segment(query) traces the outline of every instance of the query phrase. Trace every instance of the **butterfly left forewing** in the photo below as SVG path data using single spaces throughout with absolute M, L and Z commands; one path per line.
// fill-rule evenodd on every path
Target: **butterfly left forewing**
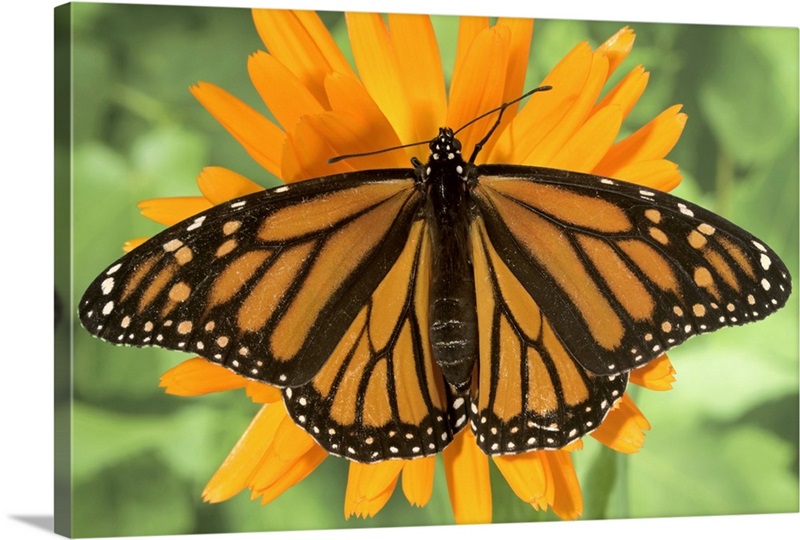
M 466 423 L 466 402 L 453 399 L 432 356 L 429 333 L 428 315 L 430 278 L 430 241 L 423 219 L 413 225 L 403 251 L 349 327 L 333 352 L 317 374 L 308 384 L 284 390 L 284 400 L 291 417 L 329 452 L 361 462 L 374 462 L 389 459 L 410 459 L 430 455 L 442 450 Z
M 317 371 L 402 250 L 420 201 L 411 169 L 325 177 L 246 196 L 215 207 L 167 229 L 110 266 L 88 288 L 79 306 L 80 321 L 91 333 L 117 344 L 160 347 L 193 352 L 247 377 L 282 386 L 306 383 Z
M 479 445 L 486 453 L 495 455 L 562 447 L 596 428 L 617 400 L 623 395 L 627 382 L 627 374 L 611 375 L 594 375 L 576 362 L 551 324 L 550 317 L 543 312 L 498 254 L 486 232 L 482 219 L 477 217 L 472 227 L 472 251 L 475 280 L 479 330 L 481 338 L 477 374 L 473 382 L 470 421 Z
M 590 175 L 532 167 L 482 166 L 472 196 L 490 239 L 503 260 L 540 307 L 572 355 L 583 367 L 596 374 L 620 373 L 644 364 L 693 335 L 764 318 L 784 305 L 791 291 L 790 277 L 784 264 L 767 245 L 719 216 L 681 199 L 644 187 Z

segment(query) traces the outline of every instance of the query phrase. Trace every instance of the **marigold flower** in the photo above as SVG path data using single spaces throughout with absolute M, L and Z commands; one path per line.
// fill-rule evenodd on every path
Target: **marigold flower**
M 273 123 L 250 106 L 213 83 L 201 82 L 190 89 L 199 101 L 263 168 L 288 183 L 344 171 L 408 166 L 410 158 L 426 159 L 426 145 L 328 163 L 330 156 L 355 154 L 430 139 L 440 126 L 460 127 L 483 113 L 522 94 L 533 29 L 532 20 L 500 18 L 493 26 L 486 17 L 466 17 L 461 20 L 455 63 L 448 95 L 433 27 L 427 16 L 390 14 L 386 22 L 379 14 L 347 13 L 348 31 L 357 73 L 352 69 L 316 13 L 257 9 L 252 11 L 256 29 L 268 50 L 254 53 L 247 64 L 251 80 L 278 123 Z M 675 188 L 681 177 L 676 165 L 664 158 L 679 138 L 687 117 L 675 105 L 629 136 L 618 141 L 619 129 L 646 87 L 649 74 L 638 65 L 600 98 L 610 76 L 620 67 L 634 44 L 634 32 L 626 26 L 594 50 L 586 43 L 579 44 L 541 81 L 555 90 L 538 94 L 534 104 L 506 109 L 500 126 L 478 157 L 478 162 L 537 165 L 610 176 L 664 190 Z M 202 496 L 209 502 L 220 502 L 247 488 L 266 504 L 311 473 L 328 456 L 307 433 L 293 423 L 275 388 L 248 380 L 196 357 L 167 372 L 161 382 L 168 393 L 186 396 L 242 388 L 263 407 L 207 486 Z M 518 497 L 536 509 L 551 509 L 562 519 L 575 519 L 583 513 L 582 498 L 570 453 L 581 448 L 580 440 L 565 449 L 489 457 L 479 450 L 471 430 L 463 429 L 443 452 L 444 471 L 456 523 L 482 523 L 492 521 L 490 461 L 497 467 Z M 432 494 L 435 457 L 412 460 L 392 460 L 368 465 L 351 462 L 346 492 L 345 516 L 372 517 L 388 500 L 402 475 L 402 490 L 411 505 L 425 506 Z M 168 226 L 219 203 L 262 189 L 256 184 L 231 170 L 209 166 L 197 179 L 202 196 L 143 201 L 140 205 L 144 216 Z M 638 451 L 650 425 L 626 394 L 591 435 L 610 448 L 625 453 Z M 674 371 L 666 355 L 631 374 L 629 381 L 652 390 L 670 389 Z M 497 119 L 488 117 L 474 123 L 458 134 L 464 148 L 473 148 Z

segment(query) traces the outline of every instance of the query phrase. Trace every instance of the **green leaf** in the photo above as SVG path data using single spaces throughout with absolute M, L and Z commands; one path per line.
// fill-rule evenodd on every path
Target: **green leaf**
M 736 32 L 725 32 L 716 46 L 714 60 L 707 68 L 706 75 L 700 86 L 700 99 L 705 117 L 726 152 L 738 162 L 744 164 L 754 164 L 770 161 L 784 146 L 786 141 L 797 129 L 797 29 L 765 28 L 744 28 Z M 794 55 L 786 53 L 774 54 L 780 49 L 794 51 Z
M 174 476 L 154 453 L 144 453 L 124 461 L 119 468 L 106 470 L 86 481 L 78 482 L 73 491 L 73 498 L 81 503 L 72 505 L 72 535 L 77 536 L 98 536 L 107 537 L 126 536 L 165 535 L 191 532 L 194 526 L 193 505 L 189 491 L 175 480 Z

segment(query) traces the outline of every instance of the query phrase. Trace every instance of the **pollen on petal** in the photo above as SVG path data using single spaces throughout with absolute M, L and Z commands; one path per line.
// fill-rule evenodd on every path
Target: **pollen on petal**
M 241 388 L 247 384 L 247 380 L 223 367 L 201 358 L 193 358 L 183 362 L 166 372 L 161 378 L 159 386 L 165 388 L 165 393 L 181 396 L 196 396 L 214 392 L 226 391 Z
M 626 393 L 622 398 L 618 401 L 602 423 L 591 435 L 600 442 L 612 449 L 622 453 L 635 453 L 642 447 L 645 437 L 644 431 L 650 430 L 650 424 Z

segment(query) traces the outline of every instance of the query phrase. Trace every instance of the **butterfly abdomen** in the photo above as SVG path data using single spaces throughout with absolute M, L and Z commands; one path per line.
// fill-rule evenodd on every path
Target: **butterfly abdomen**
M 459 146 L 438 147 L 432 144 L 432 152 L 426 173 L 429 188 L 427 213 L 429 219 L 433 252 L 430 297 L 430 338 L 434 357 L 447 382 L 459 389 L 464 388 L 469 382 L 478 353 L 478 334 L 474 277 L 468 249 L 470 224 L 469 201 L 467 194 L 464 171 L 466 166 L 459 152 Z

